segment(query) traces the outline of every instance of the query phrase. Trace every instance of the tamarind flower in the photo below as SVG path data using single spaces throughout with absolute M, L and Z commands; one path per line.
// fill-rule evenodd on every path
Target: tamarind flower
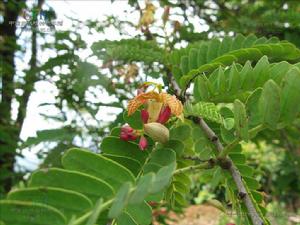
M 126 141 L 138 139 L 136 135 L 141 136 L 139 143 L 139 148 L 142 150 L 146 149 L 148 145 L 148 140 L 142 135 L 145 134 L 148 136 L 154 141 L 162 143 L 166 143 L 169 139 L 169 132 L 168 128 L 163 125 L 167 123 L 171 116 L 181 117 L 183 112 L 183 106 L 181 102 L 174 96 L 166 93 L 160 92 L 150 91 L 145 93 L 143 90 L 138 90 L 138 93 L 136 97 L 129 101 L 128 106 L 128 116 L 132 115 L 135 112 L 142 106 L 144 107 L 141 111 L 141 119 L 143 122 L 143 130 L 135 132 L 126 126 L 121 129 L 121 133 L 120 138 Z M 158 85 L 155 86 L 158 87 Z
M 149 118 L 152 122 L 157 120 L 160 114 L 161 110 L 165 108 L 165 107 L 169 107 L 172 114 L 178 117 L 182 115 L 183 110 L 183 106 L 181 102 L 174 96 L 166 93 L 159 93 L 154 91 L 150 91 L 150 92 L 138 94 L 135 98 L 129 101 L 128 106 L 128 114 L 129 116 L 133 114 L 139 107 L 145 104 L 146 104 L 146 108 L 149 114 Z

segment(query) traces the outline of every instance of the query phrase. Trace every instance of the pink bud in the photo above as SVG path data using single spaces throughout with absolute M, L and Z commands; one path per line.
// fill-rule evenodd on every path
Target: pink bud
M 139 143 L 139 147 L 141 150 L 145 150 L 147 148 L 148 144 L 148 143 L 147 139 L 143 136 L 141 136 Z
M 171 111 L 170 107 L 167 106 L 163 108 L 162 109 L 160 112 L 160 114 L 156 122 L 163 124 L 167 122 L 169 119 L 171 115 Z
M 134 129 L 129 126 L 130 125 L 126 125 L 121 128 L 120 138 L 125 141 L 132 141 L 137 139 L 137 135 L 134 133 Z
M 134 129 L 128 125 L 126 125 L 121 128 L 121 132 L 130 133 L 134 131 Z
M 149 114 L 147 110 L 143 109 L 142 111 L 141 109 L 141 117 L 144 124 L 146 124 L 147 123 L 149 118 Z

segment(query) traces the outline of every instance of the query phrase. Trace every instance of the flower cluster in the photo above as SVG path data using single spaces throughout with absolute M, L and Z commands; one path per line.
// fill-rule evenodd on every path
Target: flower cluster
M 164 143 L 169 140 L 169 132 L 168 128 L 163 125 L 168 122 L 168 121 L 172 115 L 179 117 L 182 115 L 183 107 L 181 102 L 174 96 L 170 95 L 166 93 L 153 91 L 145 92 L 139 90 L 137 96 L 133 99 L 129 101 L 128 108 L 128 115 L 131 115 L 141 107 L 143 107 L 141 110 L 141 119 L 143 122 L 143 130 L 135 130 L 128 125 L 123 126 L 121 129 L 120 139 L 127 141 L 133 141 L 140 137 L 139 146 L 141 150 L 145 150 L 148 146 L 148 142 L 145 135 L 149 136 L 151 139 L 157 142 Z

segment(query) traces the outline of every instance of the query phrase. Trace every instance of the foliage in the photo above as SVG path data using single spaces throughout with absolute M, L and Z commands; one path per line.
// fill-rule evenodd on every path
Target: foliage
M 219 37 L 218 32 L 213 39 L 204 39 L 205 35 L 190 34 L 186 26 L 176 27 L 171 35 L 166 33 L 166 24 L 172 22 L 169 16 L 170 7 L 183 7 L 162 0 L 165 7 L 162 27 L 156 32 L 148 28 L 155 26 L 152 3 L 147 3 L 141 13 L 141 21 L 137 26 L 142 35 L 114 41 L 106 40 L 93 42 L 91 55 L 85 59 L 77 54 L 88 47 L 77 31 L 81 24 L 75 24 L 72 30 L 55 32 L 53 40 L 41 46 L 44 50 L 54 49 L 56 55 L 40 65 L 36 60 L 36 52 L 32 54 L 31 68 L 21 86 L 27 93 L 22 100 L 15 97 L 24 107 L 19 110 L 22 119 L 12 120 L 11 115 L 1 118 L 0 141 L 5 142 L 1 147 L 12 146 L 3 155 L 8 156 L 11 173 L 17 148 L 35 147 L 41 143 L 56 143 L 39 169 L 31 174 L 25 185 L 20 184 L 14 187 L 0 203 L 1 224 L 66 224 L 71 225 L 90 224 L 150 224 L 152 219 L 152 209 L 149 203 L 161 204 L 177 211 L 188 205 L 192 174 L 199 171 L 201 182 L 208 183 L 212 190 L 218 190 L 214 204 L 222 209 L 231 208 L 238 214 L 238 224 L 270 224 L 267 212 L 264 191 L 270 192 L 264 173 L 283 172 L 273 181 L 278 185 L 283 178 L 289 181 L 287 186 L 279 185 L 276 194 L 291 192 L 294 197 L 299 189 L 299 157 L 295 151 L 298 147 L 300 103 L 300 50 L 293 44 L 268 35 L 260 37 L 251 34 Z M 142 92 L 149 78 L 162 78 L 166 90 L 185 103 L 183 114 L 166 122 L 169 140 L 162 144 L 149 139 L 147 150 L 141 151 L 137 140 L 126 142 L 120 139 L 121 123 L 127 123 L 144 136 L 140 112 L 128 116 L 125 106 L 138 92 Z M 57 89 L 55 102 L 42 104 L 41 107 L 53 107 L 60 112 L 56 116 L 44 115 L 47 119 L 61 123 L 61 128 L 38 131 L 36 138 L 30 138 L 19 144 L 20 127 L 17 135 L 12 130 L 14 124 L 23 124 L 25 117 L 22 113 L 35 84 L 38 80 L 50 81 Z M 264 157 L 253 156 L 254 152 L 245 150 L 245 143 L 256 143 L 258 147 L 263 141 L 280 152 L 284 147 L 289 153 L 283 153 L 279 168 L 262 168 Z M 104 32 L 104 28 L 113 26 L 122 31 L 121 24 L 126 22 L 110 18 L 109 22 L 99 25 L 88 21 L 90 31 Z M 103 107 L 118 108 L 119 112 L 113 122 L 103 121 L 96 116 Z M 117 100 L 107 103 L 98 97 L 100 91 Z M 91 63 L 92 58 L 100 60 L 101 66 Z M 190 40 L 189 44 L 184 48 L 181 40 Z M 138 1 L 130 1 L 131 6 L 138 6 Z M 92 151 L 85 150 L 85 140 Z M 6 103 L 6 112 L 10 111 L 11 105 Z M 160 31 L 165 31 L 165 36 L 161 39 Z M 32 38 L 32 46 L 36 45 L 36 38 Z M 14 72 L 6 72 L 10 77 L 14 77 Z M 16 48 L 12 48 L 10 55 L 14 55 Z M 6 190 L 10 189 L 13 183 L 8 183 Z M 7 88 L 4 81 L 0 90 Z M 228 8 L 225 3 L 216 5 Z M 296 185 L 298 190 L 290 190 Z M 34 73 L 34 80 L 29 79 Z

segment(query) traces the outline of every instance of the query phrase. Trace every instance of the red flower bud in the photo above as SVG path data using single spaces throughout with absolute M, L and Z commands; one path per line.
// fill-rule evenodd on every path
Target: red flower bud
M 139 143 L 139 147 L 141 150 L 145 150 L 147 148 L 148 144 L 148 143 L 147 139 L 143 136 L 141 136 Z
M 161 110 L 158 118 L 156 122 L 163 124 L 167 122 L 169 119 L 171 115 L 171 111 L 170 107 L 166 106 L 167 107 L 162 108 L 162 110 Z
M 137 135 L 135 134 L 134 129 L 129 126 L 130 125 L 126 125 L 121 128 L 120 138 L 125 141 L 132 141 L 137 139 Z
M 149 114 L 147 110 L 143 109 L 142 111 L 141 109 L 141 117 L 144 124 L 146 124 L 147 123 L 149 118 Z

